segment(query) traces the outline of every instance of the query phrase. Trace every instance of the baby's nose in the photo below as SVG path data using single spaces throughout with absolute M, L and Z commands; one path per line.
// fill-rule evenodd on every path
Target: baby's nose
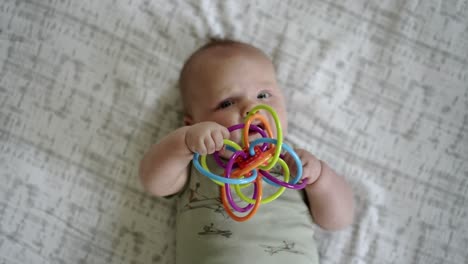
M 257 105 L 255 101 L 249 100 L 245 102 L 242 108 L 242 113 L 244 116 L 245 117 L 250 113 L 253 108 Z

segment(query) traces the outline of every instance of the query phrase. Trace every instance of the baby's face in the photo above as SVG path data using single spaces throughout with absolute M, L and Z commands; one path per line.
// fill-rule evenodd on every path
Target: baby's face
M 193 62 L 186 83 L 187 87 L 185 96 L 188 100 L 188 113 L 185 118 L 186 124 L 191 124 L 206 121 L 213 121 L 227 127 L 245 122 L 246 115 L 252 108 L 260 104 L 270 105 L 277 113 L 285 136 L 287 129 L 287 117 L 284 97 L 279 89 L 274 68 L 270 60 L 257 51 L 222 47 L 214 47 L 209 50 L 202 52 Z M 266 116 L 275 138 L 277 134 L 274 119 L 262 109 L 260 113 Z M 240 132 L 231 133 L 231 140 L 240 143 Z M 261 136 L 257 134 L 251 134 L 248 139 L 252 140 Z

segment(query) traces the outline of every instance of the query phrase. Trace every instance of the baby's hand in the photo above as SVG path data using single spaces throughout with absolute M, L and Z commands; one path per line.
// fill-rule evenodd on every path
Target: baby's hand
M 307 185 L 314 183 L 319 177 L 321 173 L 321 169 L 322 165 L 320 161 L 316 157 L 306 150 L 302 149 L 295 149 L 296 154 L 298 155 L 302 163 L 303 170 L 302 179 L 306 178 Z M 285 153 L 285 159 L 284 159 L 288 166 L 290 170 L 291 175 L 294 177 L 297 171 L 297 166 L 294 160 L 289 153 Z
M 208 155 L 213 153 L 222 149 L 224 144 L 223 140 L 229 138 L 230 134 L 227 128 L 215 122 L 202 122 L 193 125 L 188 129 L 186 133 L 185 140 L 186 145 L 190 151 L 199 153 L 201 155 Z

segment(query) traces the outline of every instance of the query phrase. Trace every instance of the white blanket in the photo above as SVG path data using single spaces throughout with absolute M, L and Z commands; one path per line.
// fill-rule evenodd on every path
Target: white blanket
M 0 4 L 0 263 L 174 263 L 174 209 L 172 201 L 148 197 L 142 190 L 137 177 L 138 162 L 150 145 L 181 124 L 181 106 L 176 87 L 178 74 L 185 58 L 211 36 L 228 37 L 252 43 L 267 52 L 277 66 L 279 80 L 287 96 L 290 125 L 288 140 L 307 149 L 330 164 L 349 181 L 354 189 L 357 209 L 353 227 L 340 232 L 325 232 L 316 227 L 322 263 L 468 263 L 468 3 L 464 1 L 364 1 L 309 1 L 305 0 L 271 1 L 150 1 L 146 0 L 108 1 L 23 1 L 3 0 Z

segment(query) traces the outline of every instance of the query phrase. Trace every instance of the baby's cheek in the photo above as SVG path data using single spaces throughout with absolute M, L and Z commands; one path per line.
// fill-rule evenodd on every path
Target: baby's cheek
M 218 120 L 218 123 L 224 126 L 224 127 L 228 128 L 235 125 L 239 124 L 239 122 L 235 122 L 231 120 L 227 119 L 229 118 L 223 118 L 225 119 L 221 118 L 223 119 Z
M 283 134 L 286 134 L 288 126 L 287 115 L 287 114 L 285 111 L 284 106 L 281 105 L 277 103 L 270 106 L 275 110 L 278 117 L 279 121 L 280 122 Z M 273 119 L 272 117 L 272 121 L 270 125 L 273 127 L 275 124 Z
M 281 124 L 283 135 L 284 136 L 286 135 L 288 127 L 288 123 L 286 113 L 281 113 L 279 114 L 278 114 Z

